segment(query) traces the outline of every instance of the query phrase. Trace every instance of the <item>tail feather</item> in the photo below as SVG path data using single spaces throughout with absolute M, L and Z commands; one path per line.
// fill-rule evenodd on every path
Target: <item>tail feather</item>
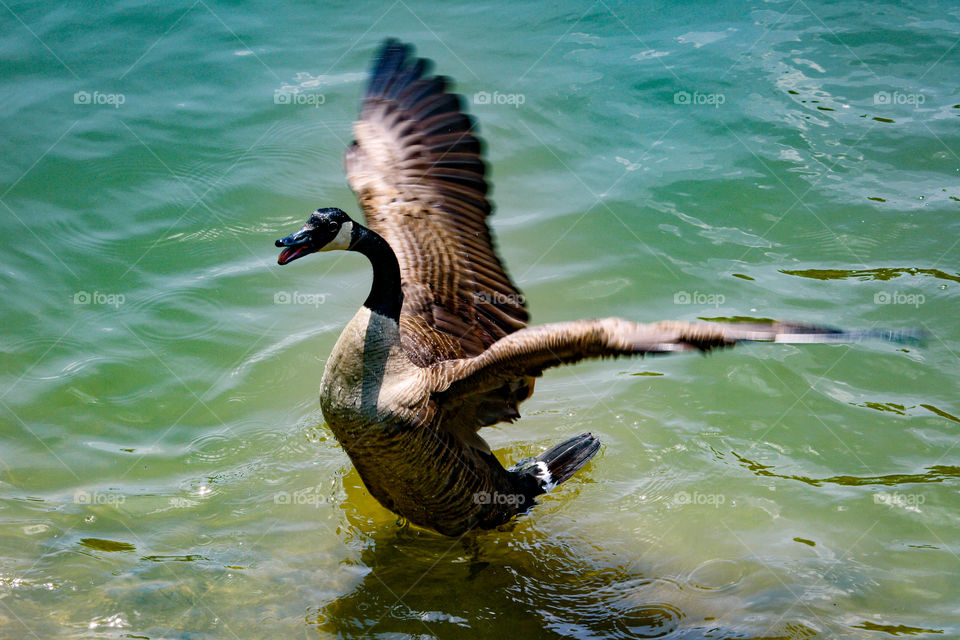
M 553 447 L 536 457 L 525 460 L 515 466 L 512 470 L 527 476 L 534 481 L 536 495 L 548 492 L 571 477 L 591 459 L 599 451 L 601 441 L 590 433 L 586 433 L 571 438 Z

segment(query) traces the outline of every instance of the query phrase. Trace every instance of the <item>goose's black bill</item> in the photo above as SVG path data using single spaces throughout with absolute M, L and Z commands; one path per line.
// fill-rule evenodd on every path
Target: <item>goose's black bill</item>
M 297 232 L 275 241 L 275 246 L 284 248 L 278 257 L 278 265 L 284 265 L 306 255 L 314 252 L 316 250 L 312 247 L 309 230 L 303 229 Z

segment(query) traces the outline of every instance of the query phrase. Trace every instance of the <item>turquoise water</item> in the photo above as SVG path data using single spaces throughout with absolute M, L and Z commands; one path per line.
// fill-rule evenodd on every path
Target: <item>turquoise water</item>
M 719 4 L 421 2 L 254 5 L 203 1 L 165 4 L 9 2 L 1 6 L 0 296 L 0 636 L 12 638 L 574 637 L 769 638 L 960 637 L 958 326 L 960 231 L 960 8 L 950 3 L 727 2 Z M 325 358 L 370 285 L 369 266 L 357 255 L 322 255 L 278 268 L 273 243 L 320 205 L 358 212 L 341 161 L 372 51 L 386 35 L 410 41 L 458 84 L 488 143 L 499 248 L 537 323 L 609 315 L 631 318 L 771 317 L 858 327 L 922 327 L 931 335 L 926 345 L 754 346 L 712 355 L 593 363 L 552 371 L 540 382 L 519 423 L 483 432 L 502 459 L 512 461 L 588 429 L 605 442 L 599 457 L 512 527 L 459 542 L 405 526 L 373 501 L 321 419 L 316 393 Z

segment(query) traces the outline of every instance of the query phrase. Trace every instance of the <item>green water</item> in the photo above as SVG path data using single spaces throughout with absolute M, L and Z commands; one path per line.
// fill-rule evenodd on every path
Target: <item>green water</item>
M 0 2 L 0 235 L 0 346 L 0 636 L 7 638 L 325 638 L 329 637 L 826 638 L 960 637 L 960 407 L 958 403 L 960 254 L 960 9 L 953 3 L 724 2 L 717 4 L 423 2 L 248 5 L 200 0 L 166 4 Z M 552 371 L 541 380 L 519 423 L 483 432 L 504 461 L 514 461 L 582 431 L 598 434 L 605 446 L 593 462 L 511 528 L 459 542 L 405 527 L 373 501 L 321 419 L 316 393 L 326 355 L 370 286 L 369 267 L 359 255 L 322 255 L 278 268 L 273 243 L 321 205 L 358 213 L 341 162 L 373 48 L 388 34 L 412 42 L 458 82 L 488 144 L 499 248 L 537 323 L 606 315 L 637 319 L 749 316 L 867 327 L 923 327 L 931 337 L 925 346 L 754 346 L 712 355 L 593 363 Z

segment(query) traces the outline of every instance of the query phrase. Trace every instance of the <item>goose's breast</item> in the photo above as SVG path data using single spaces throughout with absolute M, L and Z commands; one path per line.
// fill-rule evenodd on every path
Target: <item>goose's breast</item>
M 424 372 L 410 361 L 402 349 L 397 324 L 363 307 L 343 331 L 326 364 L 320 390 L 321 407 L 327 420 L 335 430 L 339 423 L 355 427 L 379 425 L 393 430 L 424 418 L 424 411 L 429 403 Z

